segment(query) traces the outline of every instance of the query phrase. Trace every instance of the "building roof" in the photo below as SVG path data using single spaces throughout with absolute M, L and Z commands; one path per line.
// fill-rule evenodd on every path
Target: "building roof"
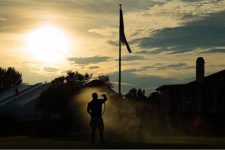
M 203 83 L 219 83 L 217 82 L 221 83 L 225 83 L 225 70 L 222 70 L 218 72 L 205 77 L 204 78 L 202 82 Z M 190 82 L 187 84 L 197 84 L 197 83 L 196 79 L 195 81 Z
M 173 84 L 169 85 L 163 85 L 157 88 L 157 89 L 155 90 L 160 91 L 164 89 L 171 88 L 177 88 L 181 86 L 184 86 L 186 84 Z
M 37 116 L 40 117 L 39 113 L 35 110 L 35 102 L 36 100 L 39 96 L 41 92 L 48 88 L 50 84 L 49 83 L 45 84 L 41 83 L 36 83 L 38 84 L 22 86 L 19 89 L 19 95 L 17 96 L 15 96 L 13 89 L 8 90 L 10 91 L 5 91 L 1 93 L 0 98 L 0 115 L 9 114 L 15 115 L 18 121 L 33 121 L 39 119 Z
M 157 91 L 161 91 L 165 89 L 172 88 L 185 87 L 202 86 L 206 87 L 207 86 L 225 86 L 225 70 L 222 70 L 218 72 L 205 77 L 204 78 L 201 82 L 198 82 L 195 80 L 191 82 L 184 84 L 179 84 L 163 85 L 161 86 L 156 89 Z

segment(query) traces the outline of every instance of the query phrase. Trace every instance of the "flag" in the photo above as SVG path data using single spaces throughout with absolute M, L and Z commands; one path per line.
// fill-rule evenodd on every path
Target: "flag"
M 119 32 L 120 36 L 120 41 L 118 41 L 126 45 L 127 49 L 129 52 L 130 54 L 132 52 L 126 39 L 125 33 L 124 32 L 124 28 L 123 15 L 121 5 L 120 3 L 120 34 Z

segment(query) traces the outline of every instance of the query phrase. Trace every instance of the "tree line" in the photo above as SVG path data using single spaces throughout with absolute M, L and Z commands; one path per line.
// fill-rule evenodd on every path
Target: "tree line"
M 49 87 L 41 93 L 39 97 L 36 101 L 36 110 L 40 112 L 41 114 L 40 126 L 36 126 L 41 128 L 48 127 L 47 122 L 50 121 L 50 115 L 54 113 L 60 114 L 62 120 L 58 123 L 62 123 L 65 129 L 70 125 L 73 126 L 77 126 L 77 127 L 81 126 L 79 119 L 80 118 L 79 113 L 80 115 L 79 109 L 72 111 L 78 111 L 72 113 L 78 116 L 74 117 L 78 119 L 73 123 L 73 119 L 71 116 L 71 112 L 70 108 L 72 96 L 76 95 L 92 78 L 92 74 L 86 73 L 80 73 L 77 71 L 68 71 L 66 75 L 60 76 L 54 79 L 49 83 Z M 19 85 L 22 83 L 22 74 L 13 67 L 5 68 L 0 67 L 0 92 Z M 145 90 L 141 89 L 131 88 L 125 96 L 127 99 L 136 101 L 142 104 L 153 103 L 157 104 L 159 101 L 159 95 L 156 91 L 148 96 L 146 96 Z M 108 75 L 99 75 L 96 79 L 104 83 L 108 88 L 112 89 L 114 86 L 110 79 Z M 44 133 L 48 131 L 48 130 L 39 129 L 35 129 L 38 133 L 39 131 Z M 146 102 L 148 103 L 141 103 Z
M 63 115 L 67 115 L 68 113 L 68 106 L 70 103 L 72 97 L 82 89 L 84 85 L 88 83 L 92 77 L 92 74 L 85 73 L 83 74 L 78 72 L 68 71 L 66 75 L 58 77 L 51 81 L 50 85 L 51 86 L 44 91 L 43 91 L 39 97 L 39 98 L 36 105 L 37 110 L 43 112 L 43 119 L 49 118 L 50 113 L 55 112 L 59 113 Z M 159 94 L 158 92 L 154 92 L 152 93 L 148 96 L 145 95 L 145 91 L 146 90 L 133 88 L 129 90 L 129 92 L 124 96 L 127 98 L 132 100 L 136 100 L 141 102 L 145 101 L 150 103 L 159 104 Z M 96 79 L 102 81 L 107 86 L 110 88 L 113 88 L 113 84 L 110 79 L 109 76 L 105 75 L 99 75 Z
M 37 110 L 49 112 L 61 112 L 61 114 L 65 107 L 62 106 L 66 105 L 69 100 L 73 94 L 81 89 L 85 84 L 89 82 L 92 77 L 92 74 L 90 74 L 86 73 L 82 74 L 77 71 L 76 72 L 70 71 L 69 70 L 65 76 L 61 76 L 54 79 L 50 82 L 50 87 L 46 90 L 42 92 L 37 103 Z M 0 67 L 0 92 L 19 85 L 22 83 L 22 74 L 13 67 L 4 68 Z M 145 90 L 141 89 L 131 88 L 127 94 L 124 96 L 130 99 L 141 100 L 145 100 L 157 103 L 159 102 L 159 94 L 158 92 L 154 92 L 152 93 L 148 96 L 145 95 Z M 104 75 L 99 75 L 96 80 L 99 80 L 106 84 L 111 90 L 114 86 L 109 77 L 110 76 Z

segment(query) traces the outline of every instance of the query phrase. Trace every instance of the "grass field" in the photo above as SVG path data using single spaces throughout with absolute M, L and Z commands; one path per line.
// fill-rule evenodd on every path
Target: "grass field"
M 106 137 L 107 141 L 105 144 L 98 144 L 98 143 L 94 145 L 90 144 L 89 140 L 72 138 L 63 138 L 58 139 L 52 138 L 32 138 L 25 136 L 21 136 L 15 137 L 17 136 L 13 137 L 0 137 L 0 148 L 225 148 L 225 138 L 223 137 L 153 137 L 149 139 L 148 138 L 148 142 L 138 142 L 125 140 L 123 141 L 117 139 L 111 138 L 107 138 Z

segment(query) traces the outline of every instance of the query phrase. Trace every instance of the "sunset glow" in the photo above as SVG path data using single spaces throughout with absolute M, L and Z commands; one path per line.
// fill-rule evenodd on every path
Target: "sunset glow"
M 180 1 L 176 0 L 127 0 L 115 1 L 111 0 L 89 1 L 69 0 L 53 1 L 47 0 L 43 1 L 29 0 L 2 0 L 0 3 L 0 58 L 2 67 L 8 67 L 12 66 L 18 69 L 23 75 L 23 82 L 31 84 L 46 81 L 50 81 L 59 76 L 64 75 L 69 70 L 91 73 L 95 77 L 101 74 L 107 74 L 115 85 L 115 89 L 117 92 L 118 74 L 119 24 L 119 3 L 122 4 L 123 11 L 124 31 L 132 53 L 128 52 L 125 45 L 121 46 L 122 58 L 122 93 L 127 93 L 132 87 L 145 89 L 148 93 L 153 91 L 158 87 L 165 84 L 176 84 L 189 82 L 195 79 L 195 62 L 198 57 L 202 57 L 206 60 L 205 69 L 205 74 L 208 75 L 223 70 L 225 65 L 225 41 L 225 23 L 224 19 L 225 11 L 225 0 L 210 0 L 192 1 L 184 0 Z

